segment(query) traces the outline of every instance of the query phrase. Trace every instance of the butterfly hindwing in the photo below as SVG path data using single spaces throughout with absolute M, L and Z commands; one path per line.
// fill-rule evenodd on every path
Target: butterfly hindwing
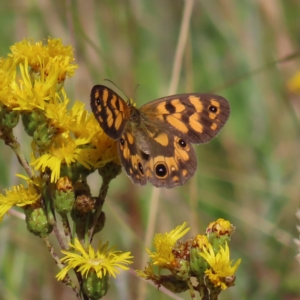
M 145 171 L 147 178 L 154 186 L 158 187 L 162 187 L 171 188 L 180 185 L 182 185 L 194 174 L 197 167 L 197 161 L 195 152 L 192 146 L 189 142 L 185 143 L 179 138 L 170 133 L 168 136 L 170 145 L 167 147 L 163 146 L 164 151 L 164 155 L 159 155 L 157 141 L 153 142 L 152 149 L 150 157 L 148 161 L 145 165 Z
M 113 139 L 118 139 L 123 131 L 126 124 L 130 116 L 130 111 L 128 106 L 126 102 L 113 91 L 105 86 L 97 85 L 92 88 L 91 94 L 91 107 L 93 112 L 101 127 L 107 135 Z
M 133 182 L 143 185 L 147 184 L 147 179 L 143 171 L 144 162 L 143 160 L 142 153 L 143 153 L 138 143 L 131 130 L 130 124 L 128 124 L 127 128 L 126 128 L 118 141 L 117 148 L 118 146 L 118 151 L 120 160 L 123 167 L 128 176 L 132 179 Z
M 134 131 L 135 135 L 133 135 L 132 129 L 128 123 L 118 143 L 119 156 L 122 164 L 127 174 L 135 183 L 144 184 L 148 181 L 157 187 L 164 187 L 171 188 L 175 186 L 184 184 L 194 173 L 197 167 L 197 162 L 196 155 L 191 143 L 184 141 L 164 128 L 155 127 L 155 133 L 152 126 L 142 126 Z

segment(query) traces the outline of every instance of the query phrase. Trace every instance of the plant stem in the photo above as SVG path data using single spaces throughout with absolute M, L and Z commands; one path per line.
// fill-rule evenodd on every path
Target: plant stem
M 12 132 L 9 133 L 9 134 L 5 136 L 5 143 L 9 146 L 11 147 L 18 159 L 18 160 L 20 163 L 24 168 L 29 177 L 30 178 L 32 179 L 34 175 L 34 173 L 33 171 L 26 160 L 22 152 L 21 153 L 21 149 L 20 145 L 14 136 Z
M 106 196 L 108 191 L 110 180 L 111 179 L 107 179 L 103 178 L 103 180 L 96 203 L 96 208 L 97 206 L 96 212 L 94 216 L 93 224 L 91 229 L 90 232 L 90 242 L 92 241 L 94 233 L 95 228 L 102 211 L 103 205 L 105 201 Z

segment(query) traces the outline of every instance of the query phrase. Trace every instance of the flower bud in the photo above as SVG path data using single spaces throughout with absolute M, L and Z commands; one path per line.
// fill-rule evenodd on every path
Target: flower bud
M 51 233 L 53 229 L 52 225 L 48 223 L 48 219 L 45 210 L 41 207 L 40 207 L 29 206 L 24 209 L 26 218 L 27 227 L 29 231 L 35 235 L 42 237 L 42 238 L 47 236 Z
M 87 277 L 84 276 L 83 280 L 83 284 L 82 289 L 83 287 L 83 292 L 89 299 L 94 300 L 100 299 L 104 296 L 105 296 L 109 288 L 108 280 L 109 278 L 108 274 L 107 274 L 101 278 L 98 278 L 96 273 L 92 270 L 91 270 L 87 276 Z
M 231 236 L 234 232 L 235 231 L 235 227 L 228 221 L 221 218 L 219 218 L 219 219 L 215 221 L 210 223 L 206 230 L 206 233 L 209 241 L 212 245 L 214 250 L 218 251 L 220 244 L 223 248 L 225 245 L 225 243 L 230 241 Z
M 62 177 L 57 181 L 56 185 L 56 189 L 53 202 L 54 203 L 54 207 L 58 213 L 62 214 L 66 215 L 65 214 L 69 213 L 73 209 L 75 201 L 75 197 L 73 187 L 71 180 L 67 177 Z
M 191 275 L 190 265 L 189 261 L 188 261 L 181 259 L 177 262 L 177 267 L 170 270 L 175 277 L 181 281 L 185 281 L 189 279 Z
M 90 197 L 86 195 L 81 195 L 76 197 L 75 206 L 75 208 L 79 211 L 83 213 L 87 213 L 92 211 L 95 207 L 95 199 L 94 197 Z
M 22 115 L 22 120 L 24 128 L 26 132 L 29 136 L 33 136 L 37 128 L 40 124 L 46 123 L 46 119 L 45 116 L 41 110 L 37 109 L 36 109 L 29 112 L 23 112 Z
M 50 145 L 52 136 L 55 134 L 56 130 L 54 127 L 48 127 L 50 126 L 46 123 L 45 123 L 38 125 L 35 132 L 33 134 L 33 139 L 38 146 L 42 147 L 46 147 Z
M 208 264 L 204 258 L 199 255 L 199 254 L 203 249 L 205 246 L 206 248 L 209 243 L 209 242 L 206 236 L 207 235 L 202 235 L 198 234 L 192 241 L 192 245 L 190 255 L 190 263 L 192 274 L 198 278 L 198 280 L 204 276 L 204 273 L 208 266 Z
M 0 126 L 2 130 L 3 131 L 7 130 L 11 130 L 13 128 L 18 124 L 19 120 L 19 112 L 14 110 L 12 110 L 6 106 L 0 103 Z

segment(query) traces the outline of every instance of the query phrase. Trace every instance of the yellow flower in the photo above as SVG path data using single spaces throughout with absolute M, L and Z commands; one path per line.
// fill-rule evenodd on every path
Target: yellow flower
M 132 264 L 132 262 L 130 259 L 134 257 L 128 252 L 123 253 L 120 251 L 114 251 L 114 247 L 109 248 L 109 243 L 103 244 L 100 240 L 97 251 L 94 250 L 90 244 L 87 252 L 81 244 L 78 239 L 75 239 L 74 244 L 69 244 L 78 254 L 73 252 L 67 251 L 61 251 L 66 256 L 60 260 L 68 265 L 55 276 L 59 280 L 63 280 L 67 274 L 71 269 L 76 269 L 76 271 L 81 273 L 82 276 L 87 276 L 90 270 L 92 270 L 96 272 L 98 278 L 101 278 L 107 274 L 114 277 L 120 273 L 119 269 L 126 270 L 130 269 L 124 265 Z
M 74 57 L 73 48 L 70 46 L 62 46 L 62 39 L 54 39 L 48 38 L 48 44 L 44 46 L 41 41 L 36 43 L 32 40 L 29 41 L 25 39 L 21 42 L 15 44 L 10 48 L 12 53 L 8 55 L 20 64 L 24 64 L 27 59 L 28 63 L 32 70 L 37 73 L 41 76 L 51 74 L 49 69 L 54 62 L 58 66 L 57 83 L 65 80 L 66 76 L 73 76 L 74 70 L 79 67 L 74 63 Z
M 5 105 L 10 108 L 13 108 L 17 106 L 16 103 L 15 98 L 12 96 L 11 91 L 11 86 L 13 83 L 15 79 L 16 73 L 16 65 L 13 59 L 9 58 L 3 59 L 5 58 L 0 58 L 0 102 L 1 102 Z
M 85 104 L 81 102 L 77 101 L 76 100 L 72 107 L 68 112 L 68 129 L 72 131 L 76 137 L 91 139 L 91 138 L 95 133 L 96 132 L 91 129 L 90 123 L 92 118 L 91 117 L 91 113 L 88 112 L 85 108 Z
M 61 166 L 63 164 L 67 164 L 69 167 L 71 163 L 78 162 L 88 169 L 90 168 L 88 154 L 82 146 L 89 142 L 85 139 L 74 139 L 69 136 L 65 137 L 61 135 L 56 137 L 56 138 L 50 147 L 49 152 L 44 154 L 37 158 L 33 158 L 31 165 L 33 165 L 35 169 L 44 172 L 47 167 L 52 171 L 51 174 L 51 182 L 55 182 L 59 179 Z
M 237 269 L 241 261 L 241 258 L 236 262 L 234 266 L 231 266 L 232 262 L 230 259 L 230 252 L 228 246 L 226 242 L 224 249 L 221 245 L 219 251 L 216 255 L 211 244 L 208 245 L 208 250 L 204 247 L 202 252 L 198 253 L 207 261 L 211 268 L 206 270 L 205 273 L 210 280 L 214 285 L 215 287 L 219 287 L 223 290 L 227 288 L 226 282 L 226 278 L 233 276 Z
M 32 83 L 29 72 L 27 59 L 25 60 L 24 65 L 20 65 L 20 67 L 22 78 L 19 85 L 16 83 L 12 83 L 12 93 L 16 99 L 18 105 L 17 110 L 23 110 L 30 111 L 37 108 L 44 110 L 47 103 L 55 98 L 56 85 L 57 79 L 57 71 L 50 72 L 48 76 L 43 81 L 43 78 L 38 78 Z M 55 68 L 55 66 L 52 67 Z
M 184 228 L 188 225 L 185 221 L 183 224 L 178 226 L 173 230 L 168 233 L 162 234 L 156 234 L 153 241 L 155 249 L 158 251 L 156 252 L 151 252 L 148 248 L 149 257 L 151 257 L 154 265 L 158 265 L 159 267 L 172 268 L 175 262 L 175 258 L 172 252 L 173 247 L 178 239 L 185 235 L 191 228 Z
M 5 213 L 13 206 L 17 206 L 21 207 L 27 205 L 33 204 L 37 202 L 40 198 L 40 194 L 37 191 L 33 184 L 28 184 L 28 188 L 25 188 L 22 184 L 17 186 L 13 186 L 10 190 L 5 190 L 6 195 L 0 194 L 0 219 L 1 221 Z
M 71 128 L 71 117 L 69 112 L 67 108 L 68 103 L 69 104 L 70 100 L 68 99 L 64 89 L 61 90 L 61 95 L 60 95 L 56 93 L 54 100 L 54 101 L 45 104 L 44 111 L 45 115 L 48 120 L 48 123 L 50 127 L 55 127 L 59 133 L 66 132 L 68 132 Z

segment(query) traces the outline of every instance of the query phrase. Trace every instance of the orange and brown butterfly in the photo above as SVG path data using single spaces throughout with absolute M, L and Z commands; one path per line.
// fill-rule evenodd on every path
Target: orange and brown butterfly
M 195 93 L 173 95 L 161 98 L 148 103 L 137 109 L 130 100 L 126 102 L 116 93 L 108 87 L 101 85 L 95 85 L 91 92 L 91 108 L 102 129 L 108 136 L 117 141 L 118 151 L 121 163 L 127 174 L 134 183 L 145 185 L 148 181 L 156 187 L 172 188 L 183 184 L 194 174 L 197 167 L 197 157 L 191 143 L 199 144 L 208 142 L 217 135 L 228 119 L 230 112 L 230 106 L 226 99 L 218 95 Z

